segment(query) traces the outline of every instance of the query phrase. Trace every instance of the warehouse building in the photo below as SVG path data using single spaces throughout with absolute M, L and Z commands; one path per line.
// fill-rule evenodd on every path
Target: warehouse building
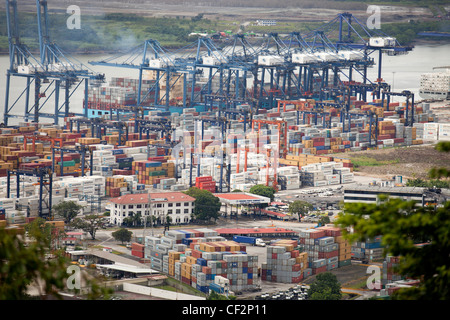
M 344 203 L 379 203 L 378 196 L 383 194 L 388 196 L 391 198 L 400 198 L 407 201 L 415 200 L 418 204 L 423 205 L 429 200 L 432 201 L 432 199 L 428 199 L 429 195 L 427 195 L 427 188 L 411 187 L 391 187 L 369 186 L 356 186 L 352 185 L 344 188 Z
M 243 192 L 234 192 L 230 193 L 217 193 L 213 194 L 221 201 L 222 206 L 225 206 L 224 211 L 225 216 L 229 214 L 233 216 L 233 207 L 237 208 L 235 214 L 237 214 L 237 209 L 238 207 L 242 206 L 246 206 L 252 210 L 258 210 L 259 215 L 261 213 L 259 209 L 261 204 L 270 204 L 270 198 L 254 194 L 247 193 Z M 231 210 L 228 213 L 228 207 Z
M 196 199 L 181 192 L 163 192 L 161 193 L 151 193 L 149 198 L 149 194 L 130 194 L 111 199 L 110 210 L 110 223 L 118 225 L 122 224 L 124 219 L 132 216 L 135 214 L 139 214 L 144 218 L 148 217 L 151 215 L 156 217 L 159 221 L 163 221 L 164 217 L 168 216 L 172 218 L 172 223 L 183 224 L 190 223 L 191 215 L 194 211 L 194 200 Z M 149 208 L 151 208 L 151 214 L 149 209 Z

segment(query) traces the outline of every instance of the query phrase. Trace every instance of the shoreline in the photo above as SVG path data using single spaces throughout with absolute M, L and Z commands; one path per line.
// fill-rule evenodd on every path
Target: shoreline
M 450 41 L 446 39 L 438 40 L 419 39 L 415 39 L 412 43 L 404 45 L 421 46 L 432 46 L 430 47 L 449 45 Z M 127 51 L 120 51 L 111 49 L 111 50 L 88 51 L 72 51 L 71 54 L 82 55 L 96 55 L 124 53 L 127 53 Z M 163 48 L 177 50 L 183 48 L 184 46 L 166 46 Z M 0 56 L 8 56 L 10 50 L 4 51 L 0 49 Z M 38 55 L 40 52 L 32 52 L 30 53 Z

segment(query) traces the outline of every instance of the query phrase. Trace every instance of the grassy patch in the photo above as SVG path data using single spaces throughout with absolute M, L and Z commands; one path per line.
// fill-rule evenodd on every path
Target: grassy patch
M 367 167 L 380 166 L 396 164 L 400 162 L 400 160 L 399 159 L 389 160 L 380 161 L 370 157 L 364 156 L 359 156 L 352 159 L 351 160 L 355 168 L 362 167 Z

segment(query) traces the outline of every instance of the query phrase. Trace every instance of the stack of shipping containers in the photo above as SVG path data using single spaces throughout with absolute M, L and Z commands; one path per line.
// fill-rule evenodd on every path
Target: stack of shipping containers
M 372 238 L 368 239 L 364 242 L 356 242 L 352 243 L 351 250 L 352 259 L 357 260 L 366 260 L 370 261 L 379 259 L 383 258 L 383 248 L 381 242 L 382 236 L 377 236 Z
M 351 264 L 350 244 L 342 237 L 340 228 L 325 226 L 314 229 L 308 229 L 299 233 L 299 243 L 301 248 L 308 253 L 308 264 L 312 274 L 315 274 L 331 270 Z
M 151 268 L 163 272 L 205 293 L 209 292 L 209 285 L 213 283 L 216 276 L 221 276 L 229 280 L 231 291 L 242 291 L 252 288 L 257 284 L 252 280 L 257 278 L 258 264 L 258 256 L 246 253 L 246 247 L 234 241 L 227 241 L 214 230 L 204 228 L 202 229 L 178 230 L 167 231 L 162 238 L 145 236 L 144 258 L 149 259 Z
M 294 240 L 278 240 L 267 247 L 267 254 L 266 263 L 262 263 L 261 270 L 261 279 L 266 281 L 288 283 L 299 283 L 304 277 L 304 273 L 308 266 L 307 259 L 307 253 L 305 252 L 300 253 L 297 247 L 298 243 Z

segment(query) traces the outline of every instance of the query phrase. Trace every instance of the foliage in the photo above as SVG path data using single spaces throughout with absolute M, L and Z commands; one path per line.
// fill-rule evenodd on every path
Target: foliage
M 226 297 L 225 295 L 219 294 L 213 291 L 212 291 L 207 298 L 207 300 L 236 300 L 236 297 L 234 296 L 230 296 Z
M 219 213 L 221 206 L 220 200 L 216 197 L 209 191 L 200 189 L 195 187 L 192 187 L 184 193 L 196 199 L 194 203 L 195 206 L 194 211 L 194 218 L 207 221 L 211 219 L 215 220 L 219 217 Z
M 397 160 L 380 161 L 370 157 L 364 156 L 363 155 L 355 158 L 351 160 L 355 168 L 366 166 L 372 167 L 373 166 L 380 166 L 398 163 L 400 161 L 398 160 Z
M 290 214 L 297 214 L 299 215 L 299 219 L 308 212 L 313 209 L 313 205 L 312 204 L 305 201 L 297 200 L 293 201 L 295 202 L 290 203 L 289 208 L 289 210 L 288 208 Z
M 310 300 L 340 300 L 342 296 L 341 290 L 341 286 L 337 279 L 335 275 L 329 272 L 325 272 L 317 275 L 314 281 L 310 286 L 308 292 L 308 296 Z
M 53 244 L 57 240 L 62 238 L 66 233 L 58 231 L 60 230 L 48 222 L 47 224 L 45 219 L 38 217 L 29 223 L 25 225 L 25 229 L 29 238 L 37 240 L 36 239 L 42 237 L 46 238 L 46 242 L 50 246 L 49 249 L 54 247 Z
M 269 198 L 270 198 L 271 203 L 274 199 L 274 197 L 276 190 L 272 187 L 259 184 L 251 187 L 249 192 L 253 194 L 259 195 L 262 196 Z
M 411 179 L 407 181 L 405 185 L 409 187 L 417 187 L 432 188 L 436 187 L 437 188 L 450 188 L 450 183 L 449 181 L 437 180 L 425 180 L 418 178 L 414 179 Z
M 120 228 L 120 229 L 112 233 L 112 235 L 116 241 L 121 241 L 122 245 L 124 242 L 128 242 L 131 240 L 133 233 L 130 231 L 124 228 Z
M 129 213 L 131 214 L 127 217 L 123 219 L 123 225 L 126 226 L 130 227 L 141 226 L 143 222 L 142 219 L 142 217 L 140 213 L 135 214 L 133 213 Z
M 26 225 L 26 229 L 32 234 L 34 241 L 25 242 L 24 237 L 20 234 L 0 227 L 0 300 L 18 300 L 33 299 L 27 293 L 28 288 L 32 285 L 36 285 L 39 293 L 39 298 L 44 299 L 46 295 L 50 295 L 55 298 L 64 299 L 60 292 L 67 289 L 67 283 L 69 276 L 67 268 L 70 264 L 63 251 L 49 251 L 49 247 L 51 243 L 46 230 L 54 227 L 35 218 L 33 225 Z M 112 291 L 99 285 L 95 280 L 85 278 L 85 284 L 90 290 L 86 297 L 88 299 L 108 298 Z
M 0 300 L 15 300 L 28 299 L 26 292 L 29 286 L 34 283 L 39 283 L 43 286 L 39 286 L 43 291 L 39 295 L 50 294 L 60 298 L 57 292 L 65 287 L 65 279 L 67 275 L 65 271 L 65 260 L 64 255 L 55 253 L 55 259 L 46 259 L 47 251 L 50 244 L 48 237 L 40 233 L 37 229 L 33 231 L 34 241 L 30 243 L 26 244 L 21 236 L 0 227 Z
M 344 213 L 339 216 L 336 224 L 343 228 L 352 226 L 354 234 L 350 234 L 345 231 L 344 235 L 352 241 L 363 241 L 368 238 L 382 234 L 382 247 L 388 247 L 388 254 L 402 257 L 397 273 L 402 275 L 421 280 L 421 284 L 417 288 L 401 290 L 396 295 L 398 299 L 412 298 L 437 300 L 450 298 L 450 292 L 448 285 L 450 278 L 450 265 L 449 261 L 450 251 L 450 201 L 442 207 L 417 207 L 414 201 L 404 201 L 400 199 L 388 199 L 381 197 L 382 202 L 378 205 L 373 204 L 353 203 L 346 204 Z M 421 247 L 416 244 L 427 244 Z
M 196 30 L 207 30 L 216 29 L 217 22 L 206 19 L 200 14 L 192 19 L 144 17 L 135 14 L 115 13 L 110 13 L 103 16 L 82 14 L 81 29 L 67 29 L 66 24 L 69 15 L 53 12 L 49 14 L 49 30 L 50 38 L 60 46 L 65 52 L 72 52 L 115 51 L 126 51 L 141 44 L 147 39 L 157 39 L 163 46 L 168 47 L 174 44 L 178 47 L 186 46 L 192 42 L 188 35 Z M 37 18 L 35 13 L 25 13 L 19 12 L 19 28 L 22 41 L 33 51 L 38 50 Z M 0 12 L 0 51 L 7 52 L 8 45 L 6 29 L 6 18 L 4 12 Z
M 450 170 L 446 168 L 434 168 L 430 170 L 429 174 L 431 178 L 439 179 L 442 178 L 450 178 Z M 450 152 L 450 142 L 443 142 L 443 141 L 438 143 L 435 147 L 435 149 L 441 152 Z M 447 187 L 445 188 L 449 188 L 450 183 L 448 180 L 447 182 Z
M 420 284 L 412 288 L 403 288 L 395 292 L 391 298 L 396 299 L 435 300 L 448 300 L 450 296 L 450 257 L 450 201 L 445 202 L 442 206 L 427 206 L 423 207 L 419 206 L 413 201 L 404 201 L 400 199 L 390 199 L 386 196 L 380 195 L 380 204 L 347 203 L 344 207 L 344 213 L 340 214 L 335 224 L 343 228 L 352 228 L 354 232 L 350 233 L 344 229 L 344 236 L 351 241 L 363 241 L 368 238 L 382 234 L 382 246 L 388 249 L 384 253 L 400 257 L 400 262 L 395 271 L 401 275 L 415 279 L 420 279 Z M 439 143 L 436 149 L 442 152 L 450 152 L 450 143 Z
M 83 207 L 79 205 L 73 201 L 64 201 L 52 207 L 52 210 L 54 210 L 55 215 L 64 218 L 65 223 L 68 224 L 78 215 L 80 211 Z
M 322 225 L 322 226 L 330 223 L 330 218 L 327 216 L 322 216 L 318 222 L 318 224 Z
M 99 229 L 102 224 L 102 220 L 101 222 L 102 217 L 101 216 L 93 215 L 87 215 L 89 216 L 85 216 L 82 220 L 81 218 L 76 218 L 72 221 L 71 226 L 78 229 L 81 229 L 91 235 L 92 240 L 95 240 L 96 231 Z

